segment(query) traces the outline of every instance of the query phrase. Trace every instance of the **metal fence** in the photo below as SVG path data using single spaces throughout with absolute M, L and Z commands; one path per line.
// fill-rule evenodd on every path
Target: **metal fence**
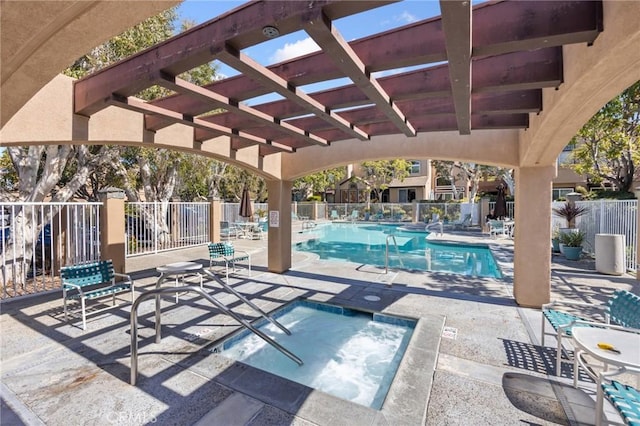
M 637 216 L 638 200 L 596 200 L 592 201 L 580 201 L 575 204 L 586 207 L 586 213 L 576 218 L 576 227 L 585 233 L 585 237 L 582 250 L 595 255 L 595 234 L 619 234 L 625 236 L 625 258 L 626 270 L 632 271 L 636 269 L 637 259 L 637 248 L 636 244 L 637 228 Z M 552 229 L 567 227 L 566 219 L 553 214 L 552 219 Z M 553 202 L 552 208 L 561 207 L 565 202 Z
M 61 266 L 92 261 L 100 258 L 100 203 L 0 203 L 0 255 L 2 262 L 0 266 L 1 299 L 53 289 L 60 286 L 58 271 Z
M 201 245 L 209 242 L 210 203 L 204 202 L 127 202 L 125 206 L 125 251 L 127 257 Z

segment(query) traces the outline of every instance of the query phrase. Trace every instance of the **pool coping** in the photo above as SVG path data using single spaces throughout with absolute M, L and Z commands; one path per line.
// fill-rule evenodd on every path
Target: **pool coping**
M 417 316 L 408 315 L 400 309 L 396 310 L 391 306 L 381 311 L 375 311 L 362 306 L 329 303 L 341 307 L 396 316 L 417 321 L 409 344 L 390 387 L 381 409 L 377 410 L 339 398 L 239 362 L 231 360 L 219 354 L 202 349 L 203 358 L 197 363 L 188 367 L 198 374 L 203 375 L 235 391 L 307 421 L 318 424 L 379 425 L 412 424 L 425 424 L 428 405 L 436 367 L 445 316 L 422 313 Z M 215 409 L 201 419 L 213 418 Z M 233 334 L 233 332 L 216 342 L 215 346 Z M 324 303 L 308 297 L 311 302 Z

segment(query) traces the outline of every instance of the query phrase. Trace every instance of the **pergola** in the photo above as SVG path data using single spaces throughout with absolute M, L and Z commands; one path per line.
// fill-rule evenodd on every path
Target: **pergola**
M 391 3 L 376 1 L 251 2 L 77 82 L 74 89 L 74 113 L 89 116 L 111 104 L 145 114 L 145 129 L 155 131 L 175 123 L 194 127 L 194 141 L 202 143 L 222 135 L 230 136 L 232 150 L 258 144 L 260 157 L 279 152 L 290 153 L 311 146 L 328 146 L 334 142 L 352 139 L 367 141 L 376 136 L 398 134 L 411 138 L 422 132 L 457 131 L 464 136 L 481 129 L 526 129 L 529 124 L 529 114 L 542 111 L 542 88 L 559 88 L 563 80 L 562 45 L 576 43 L 591 44 L 602 30 L 602 3 L 566 1 L 484 3 L 472 9 L 469 1 L 441 1 L 442 15 L 347 43 L 331 21 Z M 302 30 L 321 47 L 321 51 L 269 66 L 262 66 L 242 51 L 267 39 Z M 214 60 L 219 60 L 243 74 L 200 87 L 179 78 L 179 74 Z M 177 95 L 147 103 L 132 96 L 155 84 L 174 90 Z M 307 95 L 299 86 L 347 77 L 351 84 Z M 248 107 L 242 101 L 270 93 L 278 93 L 284 99 Z M 417 66 L 416 70 L 375 78 L 373 73 Z M 207 114 L 222 107 L 223 113 Z
M 248 3 L 74 83 L 58 76 L 36 94 L 16 89 L 16 98 L 38 99 L 50 106 L 62 104 L 63 124 L 53 124 L 46 135 L 27 127 L 38 107 L 10 98 L 2 115 L 1 145 L 36 143 L 115 143 L 168 147 L 218 158 L 255 171 L 268 179 L 269 210 L 280 212 L 280 228 L 269 228 L 269 270 L 283 272 L 291 265 L 290 193 L 292 180 L 314 171 L 358 161 L 396 157 L 452 159 L 512 167 L 516 172 L 515 298 L 520 305 L 537 306 L 549 300 L 550 252 L 550 194 L 557 156 L 577 130 L 603 103 L 640 78 L 639 27 L 640 6 L 634 2 L 598 1 L 506 1 L 485 3 L 472 7 L 469 1 L 441 0 L 441 15 L 347 43 L 333 24 L 335 20 L 387 5 L 389 1 L 257 1 Z M 320 51 L 272 65 L 261 65 L 243 51 L 273 38 L 302 30 L 320 46 Z M 200 87 L 178 77 L 181 73 L 214 60 L 225 63 L 241 74 Z M 76 2 L 69 2 L 66 14 L 59 12 L 58 30 L 80 25 L 88 32 L 99 17 Z M 11 78 L 24 71 L 41 47 L 33 45 L 20 64 L 13 60 L 7 75 L 3 49 L 2 90 L 10 90 Z M 20 42 L 10 36 L 11 24 L 32 25 L 18 12 L 19 4 L 3 4 L 3 40 Z M 176 92 L 172 96 L 146 103 L 134 96 L 154 84 Z M 128 18 L 150 16 L 168 2 L 136 2 Z M 309 94 L 299 87 L 346 77 L 351 83 Z M 107 14 L 97 32 L 105 39 L 124 28 Z M 80 43 L 59 44 L 56 48 L 72 60 L 88 49 Z M 249 106 L 243 101 L 272 92 L 281 99 Z M 96 1 L 96 7 L 115 10 L 120 3 Z M 4 22 L 7 11 L 16 22 Z

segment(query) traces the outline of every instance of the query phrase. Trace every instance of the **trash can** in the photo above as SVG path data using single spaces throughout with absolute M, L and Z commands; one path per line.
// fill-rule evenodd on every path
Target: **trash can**
M 622 275 L 625 271 L 625 236 L 620 234 L 596 234 L 595 239 L 595 267 L 597 272 L 610 275 Z

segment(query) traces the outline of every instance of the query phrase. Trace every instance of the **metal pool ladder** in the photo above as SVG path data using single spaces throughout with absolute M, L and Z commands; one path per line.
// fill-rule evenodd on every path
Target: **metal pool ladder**
M 393 244 L 395 247 L 396 253 L 398 257 L 399 262 L 402 268 L 404 268 L 404 266 L 399 250 L 396 239 L 394 234 L 389 234 L 391 235 L 387 235 L 386 239 L 385 260 L 385 274 L 388 273 L 389 259 L 389 242 L 391 238 L 393 240 Z
M 150 290 L 140 295 L 132 305 L 130 317 L 131 331 L 131 358 L 130 381 L 132 385 L 136 385 L 138 365 L 138 331 L 137 309 L 141 302 L 155 296 L 156 300 L 155 324 L 156 334 L 156 343 L 160 343 L 161 339 L 161 324 L 160 301 L 160 295 L 166 293 L 189 292 L 197 292 L 219 309 L 237 321 L 245 328 L 252 332 L 279 351 L 302 367 L 303 361 L 298 357 L 267 335 L 262 332 L 198 286 L 185 286 L 183 287 L 169 287 Z M 271 322 L 276 324 L 290 335 L 290 332 L 276 321 L 270 317 L 266 316 Z M 259 308 L 258 312 L 263 313 Z M 240 297 L 245 300 L 244 296 Z M 250 304 L 252 307 L 256 305 Z

